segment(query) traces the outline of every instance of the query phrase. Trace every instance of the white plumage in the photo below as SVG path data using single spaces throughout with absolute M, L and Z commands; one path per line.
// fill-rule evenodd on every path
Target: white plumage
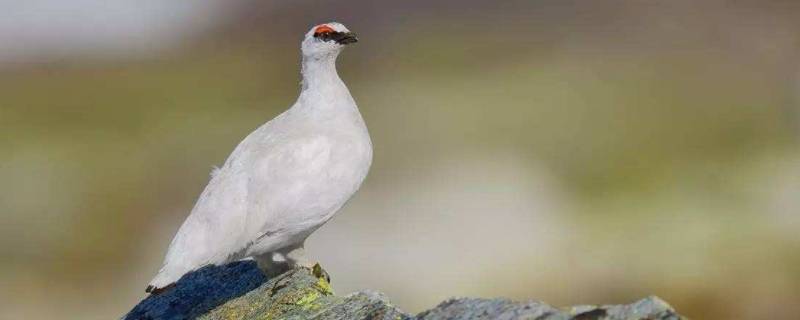
M 236 147 L 223 166 L 213 172 L 210 181 L 170 245 L 163 266 L 148 287 L 148 292 L 157 292 L 176 281 L 184 274 L 207 265 L 218 265 L 246 258 L 253 257 L 266 272 L 277 271 L 274 255 L 281 255 L 287 264 L 306 264 L 302 249 L 306 238 L 335 214 L 357 190 L 366 176 L 372 160 L 372 148 L 367 128 L 349 91 L 336 72 L 335 60 L 345 45 L 356 41 L 355 36 L 342 24 L 334 22 L 316 26 L 307 33 L 302 43 L 302 89 L 297 101 L 291 108 L 252 132 Z

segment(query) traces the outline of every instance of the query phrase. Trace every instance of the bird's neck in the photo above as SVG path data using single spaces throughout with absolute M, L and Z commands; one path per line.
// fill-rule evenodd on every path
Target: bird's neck
M 336 56 L 326 56 L 322 57 L 304 57 L 302 64 L 302 91 L 309 91 L 328 90 L 339 86 L 342 82 L 338 75 L 335 64 L 336 60 Z
M 336 70 L 335 62 L 336 56 L 327 56 L 320 58 L 303 57 L 302 66 L 302 89 L 296 107 L 306 109 L 314 109 L 313 111 L 331 110 L 344 108 L 351 109 L 356 108 L 348 89 L 339 77 Z

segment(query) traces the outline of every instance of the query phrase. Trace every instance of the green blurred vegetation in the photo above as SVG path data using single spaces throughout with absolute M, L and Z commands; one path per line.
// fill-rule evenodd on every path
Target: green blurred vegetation
M 800 222 L 800 159 L 796 91 L 782 71 L 794 74 L 797 64 L 775 68 L 776 63 L 726 51 L 697 41 L 680 48 L 665 46 L 660 50 L 623 48 L 616 40 L 570 43 L 521 41 L 514 29 L 489 29 L 428 21 L 400 25 L 403 29 L 384 36 L 381 29 L 365 29 L 362 43 L 342 54 L 338 68 L 360 106 L 375 143 L 375 165 L 365 186 L 388 200 L 397 181 L 415 181 L 452 154 L 494 155 L 511 152 L 552 174 L 567 200 L 562 215 L 571 228 L 558 241 L 565 248 L 566 270 L 534 270 L 553 278 L 516 279 L 520 286 L 497 294 L 550 300 L 554 303 L 619 302 L 656 293 L 696 319 L 793 315 L 800 311 L 794 301 L 800 298 L 800 242 L 795 232 Z M 219 165 L 245 134 L 291 105 L 299 83 L 296 39 L 271 42 L 249 34 L 238 38 L 205 40 L 168 55 L 135 61 L 61 61 L 0 71 L 0 201 L 5 218 L 0 227 L 0 254 L 6 258 L 0 279 L 13 294 L 3 299 L 9 316 L 36 309 L 39 304 L 63 302 L 67 312 L 86 317 L 112 317 L 123 312 L 140 297 L 139 288 L 156 269 L 166 244 L 204 185 L 212 165 Z M 390 288 L 374 287 L 415 308 L 435 297 L 395 296 Z M 547 296 L 532 296 L 531 289 L 546 287 Z M 488 274 L 484 292 L 496 292 Z M 38 309 L 39 315 L 55 314 L 52 307 Z M 100 301 L 105 307 L 95 308 L 84 300 Z M 346 210 L 344 214 L 367 215 L 371 212 Z M 524 259 L 516 268 L 526 269 Z

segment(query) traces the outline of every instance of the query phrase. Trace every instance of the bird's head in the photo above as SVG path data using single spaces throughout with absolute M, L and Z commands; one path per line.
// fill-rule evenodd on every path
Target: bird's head
M 331 22 L 314 26 L 306 35 L 302 43 L 302 52 L 304 57 L 313 58 L 335 57 L 347 45 L 358 41 L 356 35 L 348 30 L 343 24 L 336 22 Z

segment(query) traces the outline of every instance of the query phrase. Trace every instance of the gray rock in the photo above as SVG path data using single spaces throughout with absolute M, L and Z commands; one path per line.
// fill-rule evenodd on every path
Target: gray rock
M 676 313 L 674 309 L 661 299 L 652 296 L 627 305 L 585 306 L 577 306 L 564 309 L 558 309 L 538 301 L 516 302 L 505 299 L 479 299 L 467 298 L 451 299 L 442 303 L 433 309 L 420 313 L 415 319 L 422 320 L 447 320 L 487 319 L 510 320 L 514 319 L 559 320 L 608 320 L 617 319 L 634 320 L 638 319 L 645 320 L 675 320 L 686 319 Z
M 679 315 L 665 302 L 656 297 L 649 297 L 628 305 L 582 306 L 559 309 L 537 301 L 517 302 L 505 299 L 486 299 L 460 298 L 447 300 L 436 307 L 415 316 L 403 312 L 391 304 L 385 296 L 378 292 L 364 291 L 344 296 L 336 296 L 328 283 L 319 271 L 302 268 L 294 269 L 272 279 L 266 279 L 252 262 L 237 262 L 221 267 L 208 267 L 186 275 L 172 288 L 158 295 L 152 295 L 139 303 L 122 319 L 129 320 L 146 319 L 150 320 L 163 319 L 175 320 L 188 319 L 212 320 L 251 319 L 332 319 L 426 320 L 495 319 L 580 320 L 602 319 L 649 320 L 673 320 L 686 319 Z

